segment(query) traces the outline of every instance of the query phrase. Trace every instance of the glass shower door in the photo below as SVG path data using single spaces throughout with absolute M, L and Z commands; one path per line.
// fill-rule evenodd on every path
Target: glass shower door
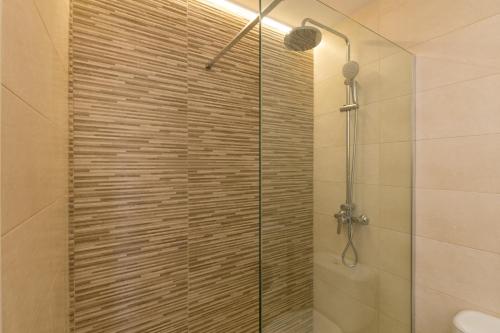
M 412 332 L 412 179 L 414 79 L 414 56 L 319 1 L 283 0 L 269 13 L 261 26 L 261 146 L 260 150 L 261 200 L 261 332 L 331 333 Z M 261 11 L 272 4 L 273 0 L 261 0 Z M 344 66 L 348 60 L 356 62 L 356 67 Z

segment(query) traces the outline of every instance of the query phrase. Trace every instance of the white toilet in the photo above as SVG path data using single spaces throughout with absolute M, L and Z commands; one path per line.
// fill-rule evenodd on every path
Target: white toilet
M 455 315 L 453 321 L 454 333 L 500 333 L 500 318 L 494 317 L 480 312 L 467 310 L 466 311 L 462 311 Z

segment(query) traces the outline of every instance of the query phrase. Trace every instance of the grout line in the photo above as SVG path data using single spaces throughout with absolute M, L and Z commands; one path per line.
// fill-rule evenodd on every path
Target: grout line
M 457 189 L 438 188 L 424 187 L 415 187 L 415 191 L 417 192 L 421 190 L 430 191 L 442 191 L 455 192 L 459 192 L 471 194 L 475 194 L 494 195 L 500 195 L 500 192 L 485 192 L 469 190 Z
M 415 189 L 417 193 L 419 190 L 430 191 L 434 191 L 453 192 L 458 192 L 472 194 L 481 194 L 494 195 L 499 196 L 500 194 L 500 193 L 492 192 L 486 192 L 468 191 L 460 190 L 448 189 L 428 188 L 420 188 L 416 187 Z
M 378 104 L 381 108 L 382 104 L 382 103 L 394 101 L 400 99 L 404 97 L 416 97 L 418 94 L 417 90 L 411 89 L 415 91 L 413 91 L 400 94 L 388 97 L 378 98 L 375 99 L 365 104 L 360 104 L 360 109 L 366 108 L 368 107 L 372 107 Z M 313 114 L 315 118 L 318 117 L 327 115 L 331 114 L 340 113 L 339 109 L 341 105 L 340 104 L 337 108 L 333 109 L 330 111 L 316 111 L 314 110 L 318 107 L 314 106 L 313 109 Z
M 396 232 L 396 233 L 404 235 L 413 236 L 413 237 L 417 236 L 416 234 L 412 234 L 410 230 L 410 232 L 405 232 L 382 226 L 374 224 L 369 224 L 370 227 L 375 228 L 381 229 L 387 231 Z M 323 212 L 319 211 L 315 211 L 317 212 L 313 212 L 313 215 L 322 215 L 325 217 L 334 218 L 333 214 Z M 394 274 L 396 273 L 392 273 L 390 274 Z M 413 221 L 408 221 L 411 222 Z
M 414 140 L 410 139 L 409 140 L 405 140 L 385 141 L 381 142 L 365 143 L 359 143 L 355 146 L 360 147 L 365 147 L 379 145 L 379 146 L 388 144 L 403 143 L 411 143 L 416 141 L 418 140 Z M 314 148 L 345 148 L 345 144 L 339 144 L 323 145 L 319 145 L 319 144 Z
M 382 184 L 378 183 L 363 183 L 355 182 L 354 185 L 357 186 L 370 186 L 387 187 L 399 189 L 409 189 L 407 190 L 415 189 L 415 187 L 410 185 L 405 185 L 407 186 L 401 185 Z M 314 178 L 313 181 L 313 185 L 314 187 L 314 183 L 333 183 L 333 185 L 345 185 L 345 180 L 331 180 L 318 178 Z
M 24 99 L 14 91 L 3 83 L 2 82 L 2 87 L 8 91 L 24 104 L 30 109 L 47 121 L 52 125 L 57 128 L 60 127 L 46 115 L 40 111 L 31 104 Z
M 5 233 L 1 235 L 2 238 L 6 237 L 13 232 L 17 230 L 23 226 L 31 220 L 36 216 L 52 207 L 55 203 L 61 199 L 61 197 L 57 197 L 56 199 L 48 204 L 42 208 L 38 210 L 31 215 L 20 223 L 18 224 L 14 227 L 9 230 Z
M 391 39 L 386 37 L 381 31 L 381 19 L 382 15 L 381 13 L 381 9 L 379 5 L 376 6 L 377 10 L 376 11 L 377 18 L 376 29 L 369 27 L 363 23 L 358 20 L 360 19 L 353 16 L 360 12 L 360 10 L 366 7 L 366 6 L 361 7 L 356 9 L 352 12 L 348 14 L 343 12 L 328 4 L 322 0 L 316 0 L 325 6 L 329 8 L 335 12 L 340 13 L 343 17 L 349 21 L 349 23 L 354 22 L 368 31 L 379 37 L 390 44 L 396 47 L 400 50 L 405 51 L 411 55 L 415 54 L 405 46 L 403 46 L 395 42 Z
M 464 25 L 459 26 L 439 35 L 432 37 L 431 38 L 424 41 L 417 42 L 407 47 L 410 49 L 412 49 L 412 53 L 417 55 L 419 54 L 414 51 L 414 48 L 421 45 L 435 40 L 443 37 L 447 35 L 452 34 L 464 29 L 473 25 L 475 25 L 483 21 L 488 20 L 497 16 L 500 16 L 500 13 L 495 13 L 495 14 L 488 16 L 483 17 Z
M 462 135 L 443 137 L 437 137 L 423 138 L 415 139 L 415 141 L 418 145 L 419 142 L 432 141 L 436 141 L 441 140 L 441 141 L 450 139 L 469 138 L 476 137 L 491 136 L 495 136 L 500 135 L 500 132 L 492 132 L 488 133 L 476 134 Z
M 493 252 L 489 250 L 486 250 L 473 247 L 462 244 L 454 243 L 449 241 L 441 240 L 428 236 L 423 235 L 416 233 L 415 233 L 414 237 L 416 238 L 420 238 L 430 240 L 436 242 L 443 243 L 449 245 L 467 249 L 478 251 L 486 254 L 490 254 L 495 255 L 500 257 L 500 253 L 496 252 Z M 417 228 L 418 230 L 418 226 L 417 224 Z
M 374 265 L 370 263 L 360 262 L 360 265 L 366 266 L 372 270 L 376 270 L 378 274 L 379 273 L 381 272 L 383 273 L 394 276 L 400 279 L 411 283 L 415 278 L 412 274 L 413 272 L 410 273 L 410 276 L 403 276 L 397 273 L 389 271 L 385 269 L 380 267 L 379 264 L 378 259 L 375 265 Z M 342 249 L 340 252 L 336 252 L 331 250 L 323 250 L 321 251 L 314 251 L 313 253 L 313 257 L 318 254 L 323 253 L 332 254 L 341 258 L 342 253 Z M 377 258 L 381 257 L 380 256 L 380 252 L 378 256 Z
M 327 285 L 327 288 L 341 294 L 342 295 L 350 299 L 352 299 L 360 303 L 365 307 L 376 312 L 378 312 L 378 303 L 376 299 L 374 302 L 375 303 L 373 306 L 365 303 L 363 299 L 359 296 L 354 295 L 347 290 L 349 289 L 345 289 L 345 286 L 339 285 L 340 286 L 335 285 L 335 286 L 328 282 L 321 281 L 324 282 L 322 283 Z M 313 284 L 315 279 L 313 275 Z
M 480 305 L 474 302 L 450 294 L 434 288 L 430 286 L 420 283 L 415 283 L 415 287 L 418 288 L 422 288 L 430 290 L 441 295 L 443 295 L 469 304 L 474 305 L 483 310 L 489 311 L 491 313 L 495 313 L 499 315 L 500 315 L 500 312 L 495 311 L 489 309 L 482 305 Z
M 411 326 L 411 319 L 412 321 L 411 314 L 410 315 L 410 322 L 406 322 L 402 321 L 398 318 L 394 317 L 394 315 L 392 314 L 390 314 L 381 309 L 379 309 L 378 312 L 383 315 L 396 322 L 400 325 L 405 326 Z M 413 300 L 412 295 L 410 298 L 410 305 L 412 304 Z
M 53 49 L 53 50 L 57 56 L 57 57 L 63 68 L 65 68 L 65 71 L 68 71 L 68 66 L 65 66 L 65 63 L 62 56 L 60 55 L 57 47 L 55 42 L 52 38 L 52 36 L 44 19 L 38 6 L 34 0 L 32 2 L 42 23 L 44 27 Z M 68 35 L 69 33 L 69 21 L 68 23 Z M 68 8 L 68 13 L 69 11 L 69 6 Z
M 481 80 L 487 78 L 495 76 L 500 76 L 500 69 L 498 68 L 493 67 L 492 69 L 496 69 L 498 72 L 482 75 L 475 77 L 463 80 L 456 81 L 436 86 L 431 88 L 415 91 L 415 97 L 418 98 L 420 94 L 421 95 L 432 91 L 442 89 L 444 88 L 453 86 L 468 82 Z M 458 62 L 457 63 L 468 65 L 476 65 L 474 64 L 470 64 Z M 443 59 L 441 58 L 432 58 L 435 59 Z

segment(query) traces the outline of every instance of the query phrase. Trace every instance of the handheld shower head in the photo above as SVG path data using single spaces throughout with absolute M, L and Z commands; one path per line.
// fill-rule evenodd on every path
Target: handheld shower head
M 344 76 L 346 80 L 350 81 L 354 79 L 357 75 L 359 72 L 359 64 L 355 61 L 349 61 L 343 66 L 343 70 L 342 71 Z

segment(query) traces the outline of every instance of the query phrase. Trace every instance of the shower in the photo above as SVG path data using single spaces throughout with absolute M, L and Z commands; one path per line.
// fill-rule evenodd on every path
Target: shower
M 24 66 L 32 49 L 16 48 L 15 36 L 9 39 L 19 57 L 10 57 L 4 67 L 23 77 L 11 79 L 4 90 L 6 148 L 6 207 L 3 262 L 17 264 L 1 273 L 6 292 L 4 333 L 80 333 L 209 332 L 242 333 L 388 332 L 411 333 L 412 323 L 413 166 L 414 130 L 414 56 L 339 12 L 324 0 L 195 0 L 101 1 L 71 0 L 61 24 L 69 17 L 68 45 L 37 43 L 34 53 L 54 54 L 58 64 L 37 63 L 43 72 Z M 58 87 L 46 102 L 22 89 L 23 80 L 31 79 L 34 72 L 43 74 L 42 87 Z M 15 14 L 13 22 L 34 29 L 45 24 L 47 19 L 32 3 L 22 22 Z M 42 29 L 41 41 L 52 41 L 53 31 Z M 26 300 L 27 311 L 15 311 L 17 299 Z M 43 284 L 32 280 L 32 276 L 41 276 Z M 20 198 L 29 205 L 17 205 Z
M 347 243 L 342 253 L 342 262 L 347 266 L 351 268 L 357 267 L 358 259 L 358 254 L 353 241 L 355 224 L 365 225 L 369 223 L 369 218 L 365 215 L 355 216 L 355 206 L 353 202 L 354 190 L 354 184 L 356 161 L 358 111 L 359 108 L 358 99 L 357 83 L 355 79 L 359 72 L 359 66 L 357 62 L 351 60 L 350 40 L 347 36 L 316 21 L 310 18 L 306 18 L 302 22 L 301 26 L 293 28 L 284 38 L 284 43 L 286 48 L 293 51 L 306 51 L 314 48 L 319 45 L 322 39 L 321 31 L 316 26 L 341 38 L 345 41 L 347 47 L 346 56 L 347 61 L 343 67 L 342 72 L 345 79 L 344 83 L 346 87 L 346 103 L 339 108 L 339 112 L 346 112 L 346 198 L 345 203 L 340 206 L 340 209 L 334 216 L 337 221 L 337 233 L 340 234 L 344 225 L 346 227 Z M 347 255 L 350 248 L 353 254 L 352 262 L 348 262 Z
M 346 131 L 345 135 L 346 157 L 346 186 L 345 203 L 341 204 L 340 209 L 334 216 L 337 221 L 337 234 L 341 233 L 344 225 L 347 238 L 347 243 L 342 253 L 342 261 L 345 266 L 352 268 L 356 267 L 358 263 L 358 254 L 353 240 L 354 236 L 354 224 L 365 225 L 369 224 L 369 218 L 363 214 L 356 216 L 356 207 L 353 201 L 354 191 L 354 180 L 355 176 L 358 114 L 359 109 L 357 83 L 355 79 L 359 72 L 359 64 L 351 59 L 351 44 L 349 39 L 346 35 L 323 24 L 311 18 L 305 18 L 299 27 L 294 28 L 286 34 L 283 41 L 286 49 L 297 52 L 304 52 L 315 48 L 323 41 L 320 28 L 344 40 L 346 47 L 346 62 L 342 69 L 346 91 L 346 100 L 344 105 L 340 107 L 338 111 L 346 113 Z M 261 18 L 269 14 L 282 0 L 275 0 L 263 10 L 261 14 L 251 21 L 210 61 L 205 66 L 207 70 L 211 69 L 218 60 L 222 57 L 248 33 L 254 28 Z M 353 255 L 352 261 L 346 259 L 350 248 Z

